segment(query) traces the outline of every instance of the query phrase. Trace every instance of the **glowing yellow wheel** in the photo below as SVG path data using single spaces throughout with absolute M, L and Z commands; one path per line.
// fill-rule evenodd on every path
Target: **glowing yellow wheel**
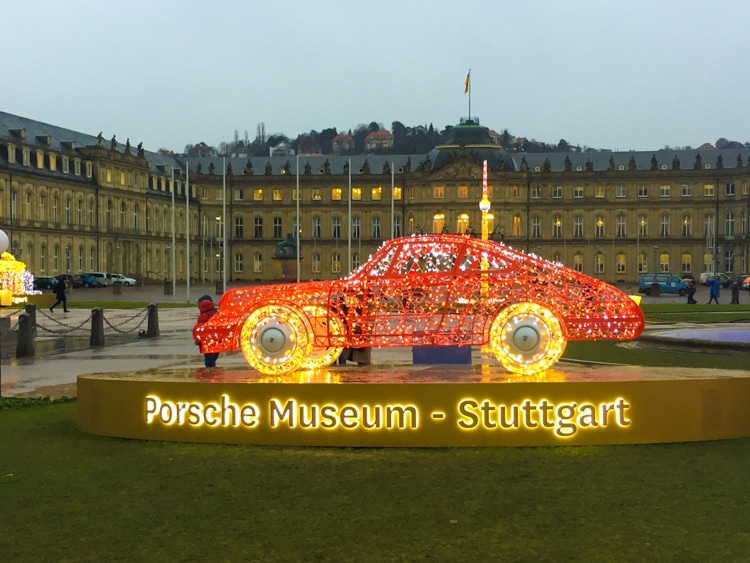
M 306 306 L 303 310 L 313 328 L 313 334 L 319 338 L 326 340 L 330 338 L 344 334 L 344 328 L 340 319 L 330 314 L 326 308 L 318 306 Z M 312 350 L 308 357 L 303 362 L 301 367 L 305 369 L 316 369 L 329 366 L 335 362 L 343 351 L 343 347 L 335 346 L 330 347 L 326 346 L 322 347 L 317 347 L 313 345 Z
M 246 319 L 241 330 L 241 349 L 249 364 L 263 374 L 276 375 L 293 371 L 300 367 L 311 352 L 312 330 L 302 314 L 293 308 L 282 305 L 265 305 L 254 310 Z
M 566 342 L 564 338 L 561 322 L 552 311 L 541 305 L 534 303 L 517 303 L 503 309 L 492 323 L 490 331 L 490 345 L 494 355 L 507 371 L 523 375 L 531 375 L 547 369 L 557 362 L 565 348 Z

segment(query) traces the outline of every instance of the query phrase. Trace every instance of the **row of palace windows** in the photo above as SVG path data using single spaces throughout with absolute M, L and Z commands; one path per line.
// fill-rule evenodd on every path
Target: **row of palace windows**
M 601 214 L 595 217 L 592 224 L 594 238 L 627 238 L 627 217 L 622 213 L 615 217 L 614 232 L 608 231 L 605 217 Z M 748 234 L 748 218 L 746 212 L 742 210 L 738 219 L 734 211 L 727 211 L 723 217 L 723 234 L 726 239 L 735 236 L 737 227 L 743 235 Z M 669 238 L 673 236 L 672 218 L 667 213 L 659 216 L 658 231 L 651 235 L 662 238 Z M 689 214 L 683 214 L 679 225 L 680 237 L 693 238 L 693 217 Z M 530 217 L 529 234 L 532 239 L 543 239 L 543 225 L 541 216 Z M 551 239 L 564 239 L 563 219 L 558 213 L 551 218 Z M 476 232 L 474 228 L 469 222 L 469 214 L 458 214 L 455 231 L 459 234 Z M 444 212 L 433 215 L 432 233 L 449 233 Z M 636 225 L 637 238 L 647 238 L 649 234 L 649 223 L 647 215 L 639 215 Z M 574 216 L 572 226 L 572 238 L 584 238 L 585 233 L 583 216 Z M 521 215 L 514 215 L 511 220 L 511 229 L 509 234 L 514 237 L 524 236 Z M 714 215 L 704 215 L 703 237 L 716 233 Z M 494 215 L 488 214 L 489 233 L 497 232 L 504 236 L 504 228 L 495 231 Z
M 84 246 L 80 245 L 75 253 L 72 245 L 62 247 L 59 245 L 53 245 L 51 256 L 49 256 L 47 244 L 41 244 L 38 248 L 38 264 L 40 273 L 46 273 L 48 268 L 50 273 L 59 272 L 70 272 L 75 270 L 80 271 L 87 269 L 92 271 L 96 271 L 96 246 L 91 246 L 86 254 Z M 16 242 L 11 253 L 15 256 L 20 256 L 20 249 Z M 34 252 L 33 246 L 29 245 L 27 249 L 27 255 L 32 256 Z
M 60 200 L 56 195 L 51 198 L 51 206 L 47 207 L 47 195 L 41 194 L 35 204 L 31 192 L 26 192 L 24 200 L 23 218 L 46 221 L 48 210 L 50 222 L 79 226 L 95 224 L 94 218 L 96 213 L 94 200 L 90 199 L 85 204 L 83 199 L 65 198 L 61 210 Z M 141 214 L 139 204 L 134 204 L 129 218 L 125 201 L 120 203 L 118 213 L 115 212 L 113 202 L 108 200 L 105 209 L 105 225 L 107 229 L 111 229 L 115 226 L 114 221 L 119 215 L 118 226 L 122 228 L 130 228 L 134 231 L 139 230 Z M 171 215 L 167 207 L 163 207 L 161 213 L 157 210 L 149 210 L 146 215 L 146 231 L 164 232 L 171 231 Z M 18 199 L 17 192 L 13 189 L 10 200 L 10 217 L 14 219 L 19 218 L 18 211 Z M 176 220 L 176 229 L 178 233 L 183 233 L 184 213 L 181 209 Z M 4 198 L 0 189 L 0 212 L 2 212 L 1 202 Z M 193 217 L 193 229 L 197 228 Z
M 640 252 L 637 257 L 637 274 L 649 273 L 649 264 L 656 264 L 659 273 L 671 273 L 671 255 L 667 252 L 657 253 L 656 258 L 657 262 L 652 262 L 648 253 Z M 616 274 L 624 274 L 628 273 L 627 262 L 627 256 L 623 251 L 614 256 L 614 270 Z M 606 255 L 599 250 L 594 256 L 593 269 L 594 274 L 606 274 Z M 203 272 L 207 273 L 212 263 L 215 272 L 221 271 L 221 254 L 217 253 L 212 257 L 206 256 L 203 260 Z M 322 255 L 318 252 L 313 252 L 310 261 L 310 274 L 323 274 L 323 269 Z M 330 257 L 330 273 L 339 274 L 343 273 L 342 254 L 338 252 L 333 252 Z M 732 250 L 728 250 L 722 255 L 724 272 L 733 272 L 736 265 L 736 255 Z M 689 253 L 682 253 L 680 257 L 680 271 L 684 274 L 693 273 L 693 256 Z M 264 270 L 265 259 L 259 251 L 252 255 L 252 274 L 262 274 Z M 245 269 L 243 253 L 234 253 L 232 263 L 232 268 L 235 273 L 244 273 Z M 573 268 L 578 271 L 584 271 L 584 256 L 580 252 L 573 255 Z M 713 269 L 713 258 L 712 254 L 705 254 L 703 268 L 705 272 Z M 352 268 L 356 270 L 361 264 L 361 257 L 359 252 L 355 251 L 352 255 Z M 563 256 L 557 251 L 551 259 L 556 262 L 561 262 Z
M 205 215 L 201 221 L 201 237 L 222 239 L 223 225 L 219 216 L 215 222 L 210 222 Z M 391 238 L 391 231 L 383 232 L 383 225 L 380 217 L 373 217 L 370 222 L 370 238 L 374 240 L 380 240 L 384 237 Z M 342 217 L 332 217 L 329 234 L 331 239 L 342 239 Z M 278 240 L 283 239 L 285 235 L 282 217 L 273 217 L 272 222 L 272 238 Z M 363 228 L 361 218 L 356 216 L 351 218 L 351 237 L 356 240 L 363 238 Z M 235 216 L 233 227 L 234 240 L 241 240 L 245 238 L 245 231 L 244 218 Z M 320 217 L 312 217 L 310 237 L 314 239 L 323 239 L 322 221 Z M 264 239 L 264 221 L 262 217 L 255 217 L 253 221 L 253 239 Z M 393 217 L 393 236 L 398 237 L 402 235 L 401 222 L 400 217 Z M 301 231 L 298 227 L 296 218 L 293 219 L 292 232 Z
M 351 188 L 351 201 L 363 201 L 363 194 L 369 189 L 371 201 L 380 201 L 383 197 L 383 187 L 364 188 L 355 186 Z M 252 193 L 252 201 L 264 201 L 266 194 L 270 192 L 272 201 L 284 201 L 285 188 L 266 189 L 262 188 L 253 188 Z M 344 195 L 347 189 L 340 187 L 331 188 L 331 201 L 345 201 Z M 530 199 L 541 199 L 545 189 L 542 185 L 530 186 Z M 658 189 L 658 197 L 663 198 L 671 198 L 673 190 L 671 185 L 660 185 Z M 437 185 L 432 187 L 433 199 L 445 199 L 446 186 Z M 457 199 L 469 199 L 469 185 L 458 185 L 456 189 Z M 594 198 L 606 198 L 609 187 L 600 185 L 593 188 Z M 614 187 L 615 198 L 628 198 L 628 186 L 620 185 Z M 586 189 L 582 186 L 573 186 L 572 191 L 572 199 L 584 199 Z M 703 196 L 713 198 L 716 194 L 716 185 L 706 183 L 703 187 Z M 651 194 L 651 187 L 647 185 L 637 186 L 637 197 L 648 198 Z M 730 197 L 737 195 L 735 183 L 729 182 L 724 185 L 724 195 Z M 564 186 L 551 187 L 551 199 L 563 199 Z M 683 184 L 680 189 L 681 197 L 693 197 L 693 185 Z M 311 201 L 322 201 L 323 188 L 311 188 Z M 510 189 L 512 198 L 521 199 L 523 195 L 521 185 L 512 185 Z M 237 187 L 234 191 L 234 201 L 241 201 L 245 200 L 245 190 Z M 398 186 L 394 186 L 393 199 L 399 201 L 402 197 L 402 189 Z M 415 199 L 417 187 L 411 186 L 409 190 L 410 199 Z M 215 194 L 217 200 L 223 200 L 223 189 L 216 189 Z M 297 201 L 300 193 L 295 187 L 292 191 L 292 201 Z M 209 199 L 209 188 L 203 188 L 202 195 L 203 199 Z M 488 198 L 493 199 L 493 187 L 488 185 Z M 747 185 L 743 185 L 743 195 L 747 195 Z M 162 178 L 162 183 L 166 180 Z
M 37 169 L 45 169 L 46 164 L 50 171 L 58 171 L 58 155 L 54 153 L 45 154 L 44 151 L 38 150 L 35 153 L 36 165 Z M 27 167 L 31 167 L 31 149 L 27 148 L 21 149 L 22 165 Z M 63 173 L 70 174 L 70 159 L 67 155 L 60 156 L 60 167 Z M 16 164 L 16 147 L 12 144 L 8 146 L 8 160 L 9 164 Z M 73 158 L 73 172 L 75 176 L 80 176 L 82 169 L 81 165 L 82 161 L 78 158 Z M 86 177 L 91 179 L 93 172 L 93 164 L 88 161 L 85 163 Z
M 255 188 L 251 190 L 252 192 L 252 201 L 264 201 L 266 194 L 270 193 L 272 201 L 284 201 L 284 193 L 289 190 L 281 188 L 268 189 L 260 188 Z M 369 189 L 371 201 L 380 201 L 383 197 L 383 187 L 373 187 Z M 331 188 L 331 201 L 342 201 L 345 188 L 337 187 Z M 361 187 L 352 187 L 352 201 L 359 201 L 363 200 L 363 194 L 368 190 Z M 312 188 L 310 191 L 311 197 L 311 201 L 322 201 L 323 192 L 323 188 Z M 238 188 L 234 190 L 234 201 L 242 201 L 245 199 L 245 189 Z M 393 200 L 401 200 L 402 195 L 402 191 L 399 186 L 395 186 L 393 190 Z M 300 197 L 300 191 L 294 188 L 291 195 L 293 201 L 297 201 Z M 216 189 L 215 194 L 217 200 L 223 200 L 224 195 L 223 189 Z M 202 199 L 209 199 L 209 188 L 202 188 Z

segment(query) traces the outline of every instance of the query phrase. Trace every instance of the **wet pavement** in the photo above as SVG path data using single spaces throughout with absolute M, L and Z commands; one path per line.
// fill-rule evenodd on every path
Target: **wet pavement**
M 8 349 L 16 347 L 6 335 L 0 344 L 4 350 L 0 364 L 0 391 L 3 397 L 44 396 L 54 397 L 75 395 L 77 377 L 84 374 L 143 371 L 198 370 L 203 367 L 203 359 L 192 340 L 191 331 L 197 316 L 196 306 L 170 308 L 162 306 L 158 309 L 160 334 L 159 338 L 144 338 L 137 334 L 146 329 L 146 309 L 105 310 L 105 347 L 89 347 L 91 310 L 72 308 L 68 314 L 57 309 L 53 314 L 41 306 L 37 311 L 38 328 L 35 357 L 18 359 L 6 357 Z M 111 288 L 80 289 L 72 291 L 69 301 L 72 305 L 77 301 L 124 301 L 162 304 L 181 303 L 194 304 L 199 296 L 208 294 L 218 301 L 213 285 L 200 284 L 191 286 L 189 294 L 185 285 L 178 286 L 176 295 L 165 295 L 163 285 L 125 288 L 118 294 Z M 686 333 L 671 327 L 662 327 L 652 332 L 667 339 L 684 338 L 692 339 L 704 337 L 750 346 L 750 324 L 708 329 L 695 326 L 684 326 Z M 372 349 L 372 367 L 362 371 L 370 372 L 384 366 L 404 368 L 412 363 L 411 348 Z M 240 351 L 221 355 L 218 363 L 224 373 L 237 372 L 237 377 L 246 377 L 247 364 Z M 492 358 L 483 357 L 480 349 L 474 348 L 471 362 L 476 366 L 485 364 L 497 378 L 498 363 Z M 670 297 L 644 297 L 643 303 L 682 302 L 684 298 Z M 0 310 L 0 316 L 10 316 L 11 325 L 17 321 L 18 309 L 6 308 Z M 562 362 L 553 371 L 562 373 L 573 368 Z M 339 367 L 327 371 L 339 377 L 345 371 Z

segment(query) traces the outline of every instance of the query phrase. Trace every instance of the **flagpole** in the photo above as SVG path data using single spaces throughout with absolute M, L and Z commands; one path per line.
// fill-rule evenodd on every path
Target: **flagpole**
M 351 275 L 352 269 L 352 160 L 350 157 L 349 162 L 349 228 L 347 229 L 349 232 L 349 272 Z
M 395 163 L 391 161 L 391 238 L 395 237 L 396 231 L 396 225 L 394 224 L 396 221 L 396 216 L 393 209 L 394 203 L 395 198 L 396 200 L 396 194 L 392 193 L 396 190 L 396 170 L 394 169 Z
M 171 183 L 171 202 L 172 206 L 171 213 L 171 221 L 172 239 L 171 258 L 172 284 L 172 288 L 173 302 L 176 302 L 176 245 L 175 222 L 175 191 L 174 168 L 172 166 Z
M 191 269 L 190 246 L 190 218 L 189 199 L 190 195 L 189 172 L 189 162 L 186 160 L 186 213 L 187 217 L 186 222 L 186 251 L 187 273 L 187 282 L 186 303 L 190 303 L 190 279 Z
M 296 204 L 296 231 L 295 235 L 296 243 L 296 259 L 297 281 L 299 284 L 300 280 L 300 238 L 301 234 L 300 217 L 300 197 L 301 199 L 300 188 L 299 163 L 299 156 L 297 150 L 296 159 L 296 189 L 297 193 Z
M 468 89 L 468 117 L 470 121 L 471 119 L 471 82 L 470 75 L 471 69 L 469 69 L 469 71 L 467 75 L 466 84 L 466 85 Z
M 227 285 L 227 270 L 226 266 L 227 258 L 227 245 L 226 204 L 226 157 L 223 157 L 223 218 L 222 241 L 223 248 L 222 252 L 221 271 L 223 278 L 223 293 L 226 293 Z

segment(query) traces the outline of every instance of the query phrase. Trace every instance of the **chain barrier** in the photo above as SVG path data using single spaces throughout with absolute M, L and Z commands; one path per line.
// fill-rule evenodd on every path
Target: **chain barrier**
M 102 316 L 104 323 L 117 332 L 121 334 L 127 334 L 135 331 L 142 326 L 148 317 L 148 306 L 132 315 L 127 317 L 116 324 L 111 324 L 102 311 Z M 43 326 L 37 321 L 36 328 L 46 333 L 60 335 L 70 333 L 84 329 L 90 322 L 93 317 L 93 313 L 77 325 L 69 325 L 57 319 L 44 311 L 37 309 L 37 315 L 41 314 L 43 317 L 64 328 L 64 329 L 57 330 Z M 132 329 L 124 330 L 118 328 L 138 318 L 142 317 L 140 323 Z
M 46 327 L 42 325 L 37 321 L 37 329 L 41 330 L 48 333 L 57 334 L 64 334 L 78 330 L 82 329 L 87 323 L 89 323 L 93 315 L 90 315 L 84 320 L 79 324 L 75 326 L 65 324 L 52 317 L 43 313 L 44 316 L 56 323 L 66 328 L 68 330 L 56 330 Z M 37 310 L 37 314 L 40 312 Z
M 132 316 L 123 320 L 116 325 L 114 325 L 103 315 L 104 323 L 117 332 L 121 334 L 126 334 L 134 332 L 140 328 L 148 318 L 148 306 Z M 126 330 L 121 330 L 117 327 L 119 327 L 140 316 L 142 317 L 138 325 L 130 329 Z
M 11 336 L 14 336 L 13 332 L 17 332 L 19 324 L 19 322 L 17 319 L 16 323 L 11 326 L 10 327 L 8 331 L 4 331 L 0 336 L 0 343 L 3 343 L 11 338 Z

